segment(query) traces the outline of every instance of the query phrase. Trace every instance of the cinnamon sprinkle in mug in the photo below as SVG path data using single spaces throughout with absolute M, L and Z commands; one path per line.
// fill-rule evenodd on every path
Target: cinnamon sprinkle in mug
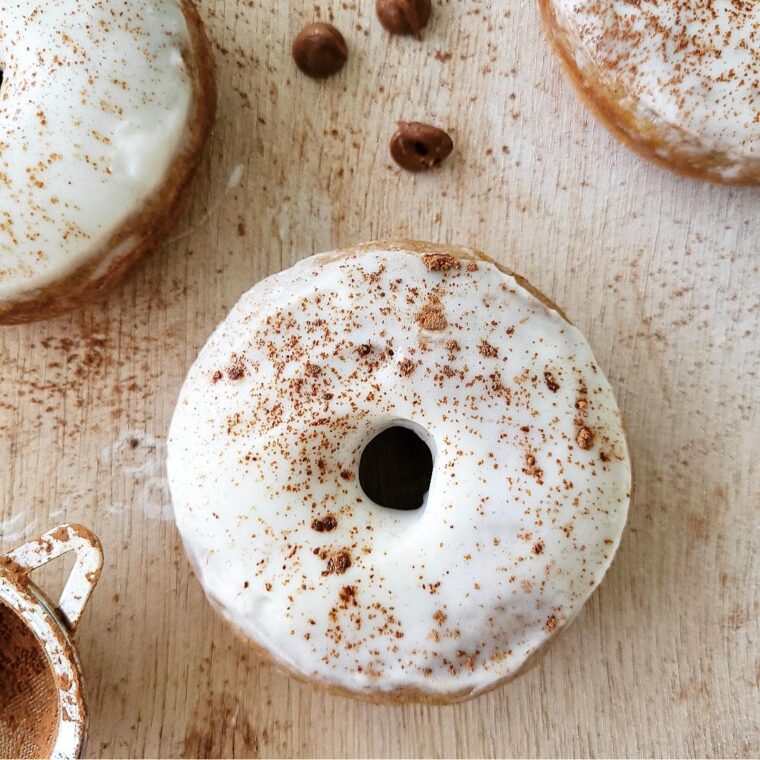
M 98 538 L 81 526 L 72 524 L 62 526 L 26 543 L 0 558 L 0 757 L 29 758 L 68 758 L 82 756 L 86 739 L 87 712 L 81 668 L 72 638 L 90 595 L 98 581 L 104 559 Z M 53 605 L 29 578 L 31 571 L 68 552 L 75 552 L 76 561 L 57 605 Z

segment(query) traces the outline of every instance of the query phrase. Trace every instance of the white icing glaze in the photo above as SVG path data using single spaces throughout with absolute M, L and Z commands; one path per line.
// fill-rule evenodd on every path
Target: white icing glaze
M 632 100 L 640 117 L 660 121 L 698 139 L 704 149 L 724 153 L 736 164 L 725 167 L 727 177 L 748 160 L 760 161 L 760 4 L 755 0 L 672 0 L 656 2 L 628 2 L 620 0 L 551 0 L 560 21 L 580 40 L 581 48 L 575 52 L 575 63 L 582 69 L 590 65 L 601 68 L 605 77 Z M 671 135 L 674 141 L 683 140 L 682 135 Z
M 330 254 L 312 257 L 264 281 L 245 294 L 203 348 L 182 389 L 168 440 L 168 470 L 177 523 L 189 556 L 212 603 L 237 628 L 284 666 L 329 685 L 362 694 L 420 689 L 445 698 L 479 692 L 517 672 L 529 656 L 575 616 L 609 567 L 623 529 L 629 501 L 630 471 L 626 445 L 614 397 L 582 334 L 490 262 L 444 271 L 429 271 L 419 254 L 379 248 L 340 257 Z M 434 473 L 424 507 L 403 513 L 377 506 L 365 496 L 356 476 L 362 448 L 380 431 L 399 422 L 425 432 L 435 457 Z M 316 531 L 311 523 L 332 514 L 338 524 L 332 531 Z M 582 450 L 576 441 L 581 426 L 593 432 L 593 446 Z M 350 556 L 350 568 L 333 573 L 341 551 Z
M 183 143 L 193 87 L 182 55 L 190 49 L 189 31 L 177 0 L 122 0 L 75 3 L 68 0 L 17 0 L 11 3 L 0 1 L 0 68 L 5 72 L 0 92 L 0 301 L 12 301 L 58 280 L 86 263 L 159 186 Z

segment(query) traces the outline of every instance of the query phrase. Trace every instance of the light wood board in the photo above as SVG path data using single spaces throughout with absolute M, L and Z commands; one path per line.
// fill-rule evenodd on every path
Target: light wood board
M 437 0 L 425 41 L 390 39 L 374 19 L 373 2 L 207 0 L 202 7 L 216 51 L 221 100 L 213 138 L 173 242 L 151 256 L 108 302 L 47 323 L 0 329 L 0 550 L 64 521 L 81 521 L 101 535 L 107 554 L 106 570 L 77 636 L 91 704 L 90 756 L 385 756 L 758 755 L 760 687 L 760 416 L 758 412 L 760 192 L 683 180 L 646 163 L 615 142 L 579 105 L 545 44 L 534 1 Z M 163 465 L 166 431 L 180 383 L 201 345 L 242 292 L 262 278 L 314 252 L 395 235 L 479 246 L 541 287 L 586 333 L 619 398 L 634 460 L 635 494 L 622 546 L 609 574 L 580 617 L 539 666 L 512 685 L 458 707 L 378 707 L 329 696 L 261 664 L 212 612 L 185 560 L 171 516 Z M 387 144 L 397 118 L 430 121 L 448 128 L 456 140 L 456 155 L 435 175 L 402 174 L 389 160 Z M 316 17 L 334 18 L 349 42 L 351 58 L 341 75 L 320 84 L 298 74 L 288 53 L 295 32 Z

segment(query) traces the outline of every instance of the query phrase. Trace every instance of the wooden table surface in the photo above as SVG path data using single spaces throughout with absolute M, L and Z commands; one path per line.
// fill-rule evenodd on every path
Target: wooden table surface
M 216 50 L 220 101 L 214 135 L 174 239 L 149 258 L 108 302 L 47 323 L 0 329 L 0 550 L 64 521 L 81 521 L 101 535 L 107 555 L 105 572 L 77 635 L 91 703 L 90 756 L 469 756 L 672 755 L 749 756 L 760 754 L 760 494 L 758 390 L 760 298 L 760 192 L 683 180 L 646 163 L 616 143 L 579 105 L 544 42 L 534 1 L 435 0 L 434 21 L 422 41 L 388 37 L 376 21 L 372 2 L 208 0 L 202 8 Z M 634 463 L 635 494 L 622 546 L 608 576 L 570 630 L 533 671 L 507 687 L 458 707 L 373 706 L 327 695 L 282 675 L 246 649 L 211 610 L 185 560 L 172 517 L 164 469 L 166 430 L 181 381 L 201 345 L 244 289 L 313 252 L 394 235 L 480 246 L 542 288 L 586 333 L 621 402 Z M 451 130 L 457 151 L 440 171 L 423 177 L 404 174 L 389 161 L 387 142 L 397 119 L 432 121 Z M 308 80 L 296 70 L 288 52 L 295 31 L 316 18 L 333 18 L 348 39 L 351 55 L 344 72 L 325 83 Z M 46 574 L 53 588 L 63 577 L 62 566 Z

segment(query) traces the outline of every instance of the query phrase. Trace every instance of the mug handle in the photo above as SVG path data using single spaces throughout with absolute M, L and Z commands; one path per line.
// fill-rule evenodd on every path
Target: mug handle
M 65 524 L 23 544 L 7 554 L 5 559 L 17 573 L 24 576 L 62 555 L 72 551 L 76 553 L 76 561 L 63 590 L 55 612 L 71 633 L 75 631 L 91 594 L 99 579 L 103 564 L 103 553 L 99 539 L 87 529 L 78 524 Z

